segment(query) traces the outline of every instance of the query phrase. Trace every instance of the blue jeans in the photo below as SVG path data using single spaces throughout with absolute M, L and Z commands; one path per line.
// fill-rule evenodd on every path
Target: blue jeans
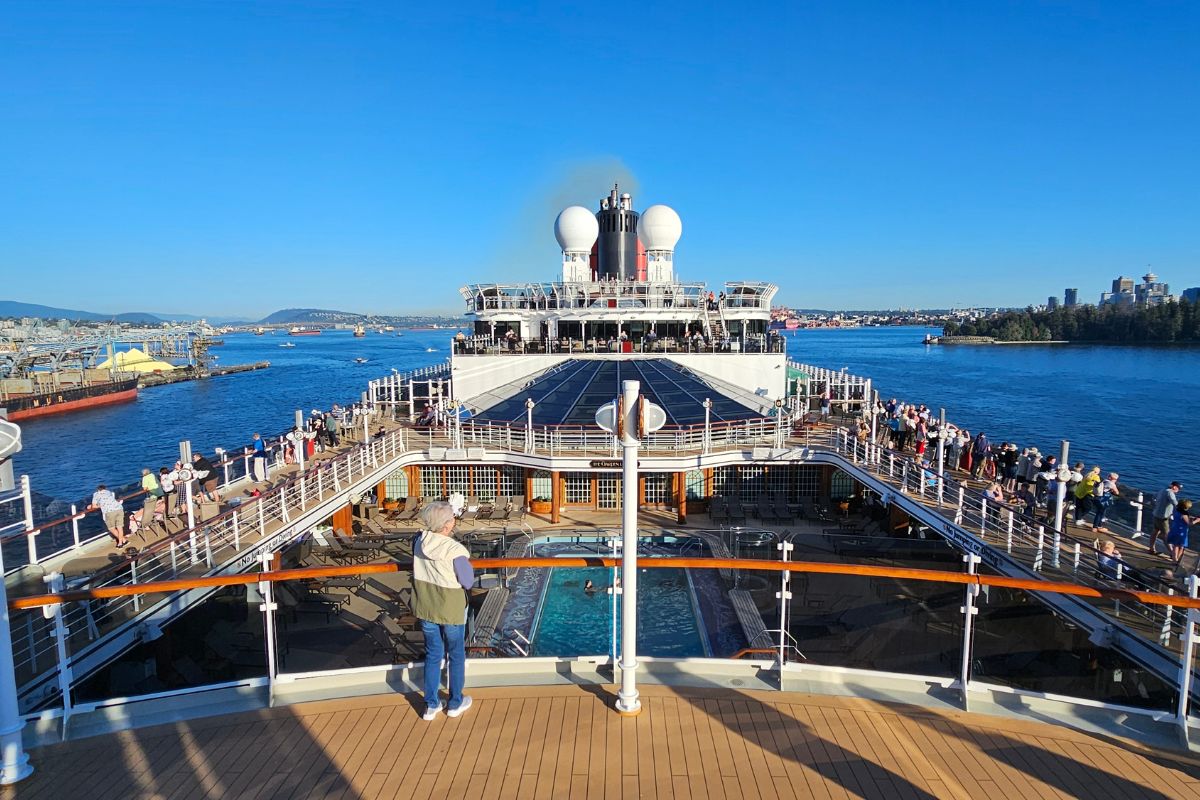
M 421 619 L 421 628 L 425 638 L 426 651 L 424 673 L 424 697 L 428 708 L 436 708 L 440 705 L 439 693 L 442 659 L 446 657 L 449 667 L 449 696 L 448 709 L 456 709 L 462 702 L 463 691 L 465 680 L 465 651 L 464 647 L 465 625 L 442 625 Z

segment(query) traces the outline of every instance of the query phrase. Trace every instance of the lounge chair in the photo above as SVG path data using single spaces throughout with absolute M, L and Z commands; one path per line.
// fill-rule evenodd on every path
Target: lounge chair
M 406 498 L 403 509 L 396 515 L 395 519 L 399 521 L 407 521 L 415 519 L 421 505 L 420 498 L 411 496 Z
M 274 597 L 281 607 L 292 612 L 293 620 L 300 613 L 317 613 L 325 615 L 327 624 L 330 620 L 331 616 L 340 612 L 340 604 L 320 599 L 311 599 L 293 593 L 292 589 L 278 582 L 274 587 L 273 592 Z
M 524 495 L 512 496 L 511 502 L 504 514 L 503 519 L 506 522 L 520 522 L 524 518 L 527 509 Z
M 510 500 L 508 496 L 497 496 L 492 505 L 492 510 L 489 519 L 493 522 L 506 522 Z

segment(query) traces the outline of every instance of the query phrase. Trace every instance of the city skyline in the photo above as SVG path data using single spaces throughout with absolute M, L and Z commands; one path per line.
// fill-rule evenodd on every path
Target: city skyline
M 7 299 L 71 308 L 259 317 L 283 307 L 320 307 L 372 313 L 460 312 L 458 286 L 472 281 L 551 281 L 560 273 L 553 218 L 568 203 L 594 208 L 615 181 L 633 194 L 636 209 L 666 202 L 683 217 L 676 269 L 685 280 L 767 279 L 780 285 L 779 302 L 805 308 L 1021 306 L 1070 285 L 1088 302 L 1111 277 L 1148 261 L 1178 290 L 1200 285 L 1200 252 L 1194 232 L 1200 160 L 1190 139 L 1200 117 L 1200 72 L 1189 47 L 1200 31 L 1195 8 L 862 6 L 683 13 L 647 6 L 632 26 L 596 7 L 515 9 L 390 9 L 358 4 L 275 3 L 151 5 L 30 3 L 11 6 L 0 66 L 8 76 L 0 117 L 11 144 L 0 157 L 7 190 L 0 222 L 0 262 Z

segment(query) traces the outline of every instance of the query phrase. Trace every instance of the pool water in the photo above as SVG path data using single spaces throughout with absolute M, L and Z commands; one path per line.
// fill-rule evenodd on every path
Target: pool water
M 592 568 L 555 568 L 550 571 L 533 639 L 532 655 L 547 656 L 603 655 L 612 650 L 612 600 L 607 590 L 612 584 L 613 570 L 596 566 Z M 684 569 L 649 569 L 638 572 L 638 654 L 665 657 L 701 657 L 709 654 L 699 627 L 688 577 Z M 583 588 L 587 580 L 591 580 L 597 590 L 589 595 Z M 617 614 L 619 620 L 621 603 L 618 599 Z

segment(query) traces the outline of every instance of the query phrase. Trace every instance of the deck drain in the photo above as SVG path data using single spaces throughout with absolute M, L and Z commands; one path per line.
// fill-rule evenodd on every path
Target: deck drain
M 730 685 L 732 686 L 739 687 L 744 685 L 744 681 L 741 679 L 735 679 L 730 679 Z

